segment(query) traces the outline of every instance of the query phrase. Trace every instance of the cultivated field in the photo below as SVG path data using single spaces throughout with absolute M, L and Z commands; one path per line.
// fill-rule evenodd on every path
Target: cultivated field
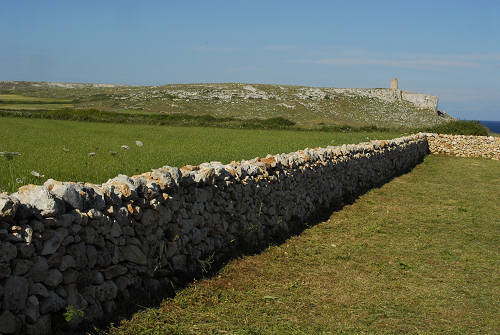
M 21 156 L 0 156 L 0 190 L 12 192 L 22 185 L 31 183 L 40 184 L 49 178 L 64 181 L 78 181 L 100 183 L 121 174 L 133 175 L 166 165 L 177 166 L 213 161 L 229 162 L 233 160 L 251 159 L 257 156 L 265 157 L 269 153 L 286 153 L 309 147 L 336 145 L 362 142 L 371 139 L 387 139 L 400 136 L 401 132 L 364 132 L 336 133 L 311 131 L 257 130 L 246 130 L 192 127 L 175 127 L 106 123 L 98 123 L 16 118 L 0 118 L 0 152 L 19 152 Z M 31 174 L 33 170 L 44 177 L 37 177 Z M 136 146 L 136 141 L 142 141 L 143 147 Z M 129 149 L 122 149 L 123 144 Z
M 128 321 L 103 333 L 117 335 L 134 334 L 405 334 L 494 334 L 500 329 L 500 255 L 500 204 L 495 196 L 500 191 L 500 165 L 497 161 L 436 156 L 429 156 L 410 173 L 397 178 L 380 188 L 371 190 L 354 203 L 335 213 L 327 220 L 290 239 L 282 245 L 270 247 L 260 254 L 232 261 L 215 277 L 195 282 L 171 299 L 165 300 L 159 308 L 144 309 Z

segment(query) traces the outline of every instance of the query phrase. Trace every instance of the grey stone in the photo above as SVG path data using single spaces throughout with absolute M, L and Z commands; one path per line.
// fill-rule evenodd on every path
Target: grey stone
M 57 287 L 63 280 L 63 275 L 59 270 L 55 269 L 50 269 L 48 272 L 48 274 L 44 281 L 44 283 L 50 287 Z
M 63 286 L 62 285 L 58 286 L 55 290 L 55 291 L 58 295 L 64 299 L 68 296 L 67 292 Z
M 8 278 L 11 274 L 11 268 L 9 263 L 0 263 L 0 279 L 3 278 Z
M 35 324 L 31 325 L 28 324 L 27 327 L 26 331 L 27 335 L 48 335 L 52 333 L 51 316 L 49 315 L 42 315 Z
M 64 255 L 62 258 L 61 263 L 59 266 L 59 270 L 64 272 L 65 271 L 70 268 L 74 268 L 76 265 L 76 263 L 72 255 Z
M 73 269 L 69 269 L 65 271 L 63 275 L 63 280 L 64 284 L 72 284 L 76 282 L 79 276 L 79 272 Z
M 182 272 L 187 272 L 186 261 L 187 260 L 185 255 L 177 255 L 173 257 L 172 258 L 172 264 L 175 270 Z
M 83 188 L 80 184 L 64 183 L 57 182 L 50 180 L 45 183 L 48 188 L 52 194 L 65 201 L 70 207 L 75 208 L 81 210 L 83 209 L 84 201 L 83 194 L 84 196 Z M 49 182 L 50 181 L 53 183 L 49 184 Z
M 15 245 L 11 243 L 4 241 L 0 241 L 0 262 L 8 262 L 13 259 L 16 258 L 17 254 L 17 249 Z
M 104 270 L 103 271 L 104 277 L 105 275 L 106 280 L 109 280 L 122 275 L 128 272 L 128 270 L 126 267 L 118 265 L 114 265 Z
M 95 298 L 102 302 L 105 301 L 113 299 L 117 296 L 118 288 L 114 282 L 112 281 L 108 281 L 100 285 L 95 288 Z
M 120 258 L 126 261 L 132 262 L 136 264 L 142 265 L 146 265 L 147 261 L 146 257 L 139 247 L 138 247 L 134 245 L 127 245 L 127 246 L 120 248 Z
M 49 291 L 49 295 L 47 298 L 43 299 L 40 305 L 40 312 L 41 314 L 45 314 L 53 312 L 57 312 L 62 309 L 65 305 L 65 301 L 60 297 L 53 291 Z
M 95 265 L 97 261 L 97 252 L 96 248 L 92 245 L 88 246 L 87 245 L 86 251 L 88 262 L 88 266 L 89 268 L 93 268 Z
M 128 223 L 129 221 L 129 213 L 126 207 L 119 207 L 114 214 L 114 215 L 116 219 L 120 225 L 124 225 Z
M 87 266 L 88 262 L 86 251 L 86 247 L 84 242 L 80 242 L 80 243 L 72 245 L 69 248 L 69 252 L 73 257 L 75 260 L 77 268 L 83 268 Z
M 96 285 L 100 285 L 100 284 L 104 283 L 104 278 L 103 274 L 99 271 L 95 271 L 93 274 L 92 283 Z
M 39 304 L 37 297 L 32 295 L 28 297 L 26 305 L 25 314 L 27 318 L 27 321 L 31 323 L 35 323 L 38 319 L 40 317 Z
M 32 267 L 33 266 L 33 262 L 28 260 L 22 259 L 17 259 L 13 261 L 14 266 L 14 270 L 13 274 L 17 276 L 26 274 Z
M 122 235 L 122 230 L 117 221 L 113 222 L 110 233 L 111 237 L 117 238 L 118 237 Z
M 65 237 L 63 233 L 58 231 L 49 239 L 44 242 L 43 249 L 41 253 L 41 255 L 50 255 L 56 252 L 58 248 L 59 248 Z
M 177 254 L 178 250 L 178 246 L 176 242 L 168 242 L 167 244 L 166 257 L 169 258 L 170 258 L 176 254 Z
M 39 256 L 35 258 L 35 262 L 31 270 L 31 277 L 34 282 L 40 282 L 44 281 L 47 276 L 48 272 L 48 263 L 45 257 Z
M 144 226 L 148 226 L 153 224 L 159 220 L 159 214 L 158 212 L 151 209 L 146 209 L 148 210 L 145 210 L 142 216 L 141 222 Z
M 18 326 L 19 326 L 15 317 L 11 312 L 6 310 L 1 314 L 0 315 L 0 333 L 8 334 L 12 334 L 16 332 L 18 330 Z
M 33 244 L 28 244 L 20 243 L 16 245 L 18 252 L 23 258 L 31 258 L 35 250 L 35 248 Z
M 19 205 L 19 201 L 13 197 L 9 197 L 8 195 L 4 193 L 0 193 L 0 219 L 8 221 L 12 220 L 15 216 L 17 209 Z
M 48 297 L 48 291 L 46 287 L 41 283 L 34 283 L 33 285 L 32 283 L 29 293 L 31 295 L 35 295 L 40 297 L 44 297 L 44 298 Z
M 4 296 L 4 309 L 9 310 L 21 310 L 25 308 L 29 285 L 27 280 L 23 277 L 17 276 L 11 276 L 6 280 L 4 288 L 5 291 Z

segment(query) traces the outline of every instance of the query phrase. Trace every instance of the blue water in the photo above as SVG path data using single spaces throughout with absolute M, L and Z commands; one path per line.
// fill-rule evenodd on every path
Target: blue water
M 500 121 L 480 121 L 481 124 L 489 128 L 490 130 L 491 131 L 495 133 L 500 133 Z

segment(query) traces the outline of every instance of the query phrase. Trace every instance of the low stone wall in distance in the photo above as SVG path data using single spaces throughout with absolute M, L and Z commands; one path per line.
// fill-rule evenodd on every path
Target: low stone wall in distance
M 428 141 L 431 153 L 438 154 L 443 154 L 462 157 L 479 157 L 500 160 L 500 137 L 486 136 L 445 135 L 441 134 L 426 134 Z
M 96 320 L 116 311 L 118 303 L 125 302 L 134 291 L 157 292 L 161 288 L 174 286 L 209 270 L 211 265 L 248 250 L 259 250 L 273 242 L 280 241 L 303 228 L 306 221 L 323 208 L 340 206 L 369 189 L 384 183 L 418 164 L 428 152 L 427 138 L 422 134 L 385 141 L 374 141 L 357 145 L 309 149 L 227 164 L 214 162 L 180 168 L 166 166 L 141 175 L 130 177 L 121 175 L 101 185 L 61 182 L 49 180 L 42 186 L 27 185 L 14 194 L 0 194 L 0 333 L 50 334 L 53 328 L 65 323 L 62 315 L 70 310 L 70 324 L 76 325 L 83 320 Z

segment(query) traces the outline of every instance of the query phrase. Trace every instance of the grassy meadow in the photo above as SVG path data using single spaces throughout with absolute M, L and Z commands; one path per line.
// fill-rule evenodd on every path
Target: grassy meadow
M 430 156 L 410 172 L 360 197 L 356 202 L 333 214 L 328 220 L 310 228 L 281 245 L 270 247 L 260 254 L 233 260 L 214 277 L 193 283 L 174 298 L 165 300 L 158 308 L 145 309 L 119 325 L 97 333 L 110 335 L 169 334 L 390 334 L 495 334 L 500 330 L 500 205 L 497 198 L 500 188 L 500 163 L 492 160 Z
M 165 126 L 86 122 L 0 117 L 0 152 L 19 152 L 21 156 L 6 157 L 0 155 L 0 191 L 12 192 L 22 185 L 30 183 L 40 184 L 49 178 L 64 181 L 79 181 L 101 183 L 121 173 L 131 175 L 148 171 L 165 165 L 180 166 L 210 161 L 219 161 L 227 163 L 233 160 L 249 159 L 271 153 L 286 153 L 309 147 L 357 143 L 371 139 L 387 139 L 401 136 L 401 132 L 339 132 L 301 131 L 205 128 L 197 127 L 169 127 Z M 37 172 L 45 177 L 31 176 L 31 171 Z M 136 146 L 135 141 L 143 142 L 143 147 Z M 121 145 L 127 145 L 129 150 L 122 149 Z
M 65 99 L 61 99 L 42 97 L 33 97 L 16 94 L 0 94 L 0 110 L 21 111 L 55 110 L 57 110 L 74 107 L 71 100 Z

